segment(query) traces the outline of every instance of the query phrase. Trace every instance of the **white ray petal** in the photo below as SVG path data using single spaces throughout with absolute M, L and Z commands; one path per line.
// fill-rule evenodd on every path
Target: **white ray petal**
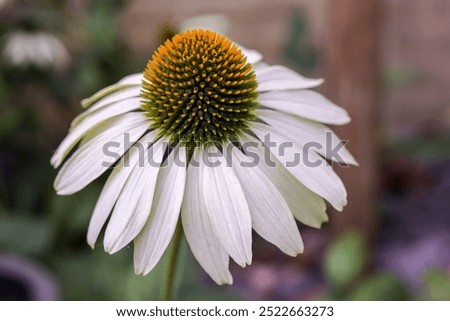
M 126 104 L 126 101 L 133 100 L 141 100 L 140 95 L 140 87 L 136 86 L 129 86 L 119 91 L 109 95 L 95 103 L 89 108 L 88 108 L 82 113 L 72 120 L 71 124 L 71 128 L 77 125 L 87 117 L 96 111 L 108 108 L 113 108 L 118 104 Z
M 262 62 L 258 62 L 253 65 L 253 70 L 257 73 L 263 70 L 264 69 L 269 68 L 270 66 L 270 65 L 266 63 L 261 61 Z
M 132 98 L 140 98 L 140 86 L 132 85 L 114 85 L 116 86 L 115 90 L 104 94 L 102 94 L 100 98 L 94 96 L 86 99 L 82 101 L 83 108 L 88 108 L 85 112 L 81 114 L 73 120 L 71 125 L 74 126 L 79 122 L 85 117 L 91 113 L 108 105 Z
M 276 90 L 306 89 L 316 87 L 323 83 L 323 79 L 311 79 L 304 77 L 292 70 L 286 67 L 277 65 L 273 65 L 266 68 L 256 69 L 255 71 L 258 84 L 257 91 L 262 92 Z
M 201 158 L 201 153 L 199 149 L 195 149 L 193 157 L 187 171 L 187 175 L 185 193 L 181 213 L 183 228 L 186 238 L 195 257 L 199 263 L 217 284 L 232 284 L 232 277 L 228 269 L 229 261 L 229 257 L 215 233 L 206 210 L 205 201 L 203 193 L 203 174 L 198 165 Z M 197 163 L 197 165 L 192 164 Z
M 81 145 L 79 149 L 70 157 L 60 170 L 55 180 L 54 185 L 55 189 L 59 195 L 68 195 L 79 191 L 103 173 L 110 167 L 113 160 L 111 155 L 104 152 L 107 144 L 112 147 L 118 147 L 114 149 L 115 156 L 121 157 L 130 146 L 125 146 L 125 135 L 128 135 L 129 142 L 133 143 L 139 139 L 148 128 L 148 123 L 145 117 L 142 113 L 130 113 L 118 116 L 107 122 L 100 128 L 101 132 L 89 141 Z
M 115 116 L 123 114 L 134 110 L 140 107 L 140 98 L 135 98 L 117 102 L 119 103 L 112 104 L 106 107 L 91 113 L 77 124 L 71 128 L 68 134 L 57 148 L 51 160 L 52 167 L 59 167 L 63 160 L 74 146 L 83 138 L 87 132 L 96 126 L 100 125 L 105 121 Z
M 143 78 L 143 73 L 135 73 L 137 74 L 132 74 L 125 77 L 121 79 L 118 83 L 118 84 L 125 85 L 141 85 Z
M 136 94 L 139 94 L 140 90 L 140 86 L 136 85 L 126 84 L 115 84 L 104 88 L 90 97 L 82 100 L 81 104 L 83 108 L 87 108 L 96 109 L 100 105 L 108 104 L 125 98 L 136 97 Z
M 175 231 L 183 199 L 186 177 L 186 149 L 177 147 L 171 152 L 161 168 L 158 177 L 152 208 L 147 222 L 140 234 L 135 240 L 134 255 L 134 264 L 136 273 L 145 275 L 151 271 L 160 259 L 170 242 Z
M 314 193 L 302 184 L 285 168 L 267 148 L 263 147 L 260 141 L 246 134 L 243 133 L 241 143 L 244 144 L 251 143 L 245 149 L 248 153 L 255 156 L 255 161 L 258 160 L 259 164 L 259 168 L 271 181 L 286 201 L 296 219 L 305 224 L 312 227 L 320 228 L 323 223 L 328 221 L 328 217 L 326 213 L 326 206 L 322 197 Z
M 239 47 L 244 55 L 245 56 L 247 57 L 247 61 L 252 64 L 255 64 L 261 61 L 263 57 L 263 55 L 259 52 L 258 51 L 246 48 L 239 45 L 238 47 Z
M 247 202 L 243 193 L 242 188 L 232 168 L 228 167 L 225 159 L 221 154 L 216 147 L 212 147 L 207 151 L 205 150 L 203 154 L 203 161 L 200 161 L 200 169 L 203 174 L 203 191 L 205 199 L 207 212 L 216 233 L 223 246 L 235 261 L 235 262 L 244 267 L 246 263 L 251 264 L 252 255 L 251 248 L 252 241 L 251 234 L 251 218 Z
M 104 186 L 97 202 L 92 216 L 90 222 L 87 235 L 87 242 L 93 249 L 97 240 L 97 239 L 123 188 L 133 169 L 138 165 L 141 155 L 139 149 L 132 147 L 121 159 L 109 176 Z M 146 149 L 148 147 L 154 142 L 156 136 L 156 132 L 152 131 L 141 138 L 138 143 Z
M 274 127 L 286 136 L 290 138 L 293 142 L 302 147 L 308 144 L 321 155 L 328 159 L 339 163 L 351 165 L 359 165 L 344 145 L 341 147 L 343 143 L 330 128 L 316 122 L 310 121 L 293 115 L 289 115 L 276 111 L 264 109 L 258 109 L 257 112 L 261 119 Z M 337 152 L 335 156 L 333 151 L 335 148 Z
M 111 254 L 117 252 L 133 240 L 141 231 L 149 217 L 154 195 L 155 187 L 161 163 L 164 153 L 165 145 L 161 141 L 157 141 L 147 150 L 140 157 L 141 162 L 133 169 L 118 198 L 109 222 L 105 232 L 104 243 L 105 251 Z
M 233 167 L 238 177 L 247 200 L 251 215 L 253 229 L 264 238 L 275 245 L 282 251 L 288 255 L 295 256 L 303 251 L 303 243 L 292 213 L 288 205 L 277 188 L 265 174 L 259 165 L 251 166 L 243 166 L 243 164 L 250 164 L 252 160 L 234 147 L 232 157 L 233 163 Z
M 346 124 L 351 120 L 346 110 L 333 103 L 322 95 L 314 91 L 308 90 L 282 91 L 277 91 L 261 93 L 258 99 L 259 103 L 263 106 L 275 109 L 276 110 L 327 124 L 340 125 Z
M 311 150 L 304 150 L 287 137 L 274 128 L 265 124 L 253 123 L 252 128 L 253 132 L 257 135 L 260 140 L 264 141 L 265 136 L 270 134 L 270 141 L 275 142 L 275 146 L 270 149 L 280 161 L 300 182 L 312 191 L 326 199 L 335 209 L 341 211 L 347 202 L 347 194 L 343 183 L 326 161 Z M 289 142 L 291 146 L 285 145 Z M 284 146 L 287 148 L 282 148 Z

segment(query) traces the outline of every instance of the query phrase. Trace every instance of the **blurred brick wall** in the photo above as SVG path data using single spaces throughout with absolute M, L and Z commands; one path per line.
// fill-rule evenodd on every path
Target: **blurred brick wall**
M 385 19 L 383 43 L 385 66 L 395 78 L 391 87 L 385 94 L 385 101 L 383 109 L 383 123 L 390 131 L 400 135 L 408 134 L 424 124 L 443 120 L 444 111 L 450 109 L 450 0 L 387 0 L 385 4 L 384 13 Z
M 408 134 L 430 121 L 441 122 L 446 109 L 450 113 L 450 66 L 448 62 L 450 55 L 450 0 L 383 0 L 383 30 L 382 48 L 383 72 L 386 84 L 382 104 L 382 124 L 388 133 L 396 135 Z M 265 60 L 271 63 L 281 63 L 280 56 L 281 47 L 288 34 L 286 27 L 292 17 L 293 10 L 297 9 L 309 18 L 312 43 L 318 48 L 323 48 L 327 38 L 328 0 L 247 0 L 243 1 L 185 0 L 158 1 L 154 0 L 129 0 L 118 20 L 123 37 L 137 57 L 148 57 L 158 44 L 158 35 L 163 25 L 169 23 L 176 24 L 192 16 L 211 13 L 225 15 L 229 20 L 229 34 L 232 39 L 245 46 L 259 50 L 264 54 Z M 318 70 L 317 75 L 323 77 L 323 71 Z
M 235 41 L 247 47 L 263 52 L 266 60 L 272 63 L 280 62 L 279 57 L 280 48 L 286 35 L 286 26 L 291 16 L 293 7 L 305 12 L 305 16 L 310 16 L 312 36 L 318 46 L 321 42 L 320 39 L 323 33 L 326 16 L 322 14 L 324 10 L 327 0 L 280 0 L 276 1 L 270 0 L 223 1 L 191 0 L 187 1 L 179 0 L 175 1 L 131 0 L 126 7 L 120 19 L 123 33 L 127 42 L 139 54 L 144 54 L 157 45 L 157 37 L 162 25 L 168 23 L 177 24 L 186 19 L 197 15 L 210 14 L 223 14 L 229 21 L 229 35 Z

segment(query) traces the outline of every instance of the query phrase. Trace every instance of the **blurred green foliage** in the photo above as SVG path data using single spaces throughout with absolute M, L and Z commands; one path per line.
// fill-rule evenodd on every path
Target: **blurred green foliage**
M 302 72 L 311 73 L 315 68 L 317 64 L 319 56 L 318 57 L 318 52 L 314 47 L 311 40 L 306 16 L 296 9 L 291 15 L 287 29 L 287 33 L 283 49 L 283 55 L 287 63 L 291 65 L 293 68 Z
M 12 6 L 7 10 L 16 10 L 9 20 L 0 21 L 0 39 L 8 32 L 31 26 L 58 35 L 68 46 L 72 54 L 71 66 L 63 70 L 11 67 L 0 59 L 0 247 L 2 252 L 13 253 L 29 258 L 47 267 L 55 276 L 62 288 L 62 299 L 73 300 L 157 300 L 161 298 L 170 247 L 154 270 L 146 277 L 134 275 L 131 246 L 113 255 L 106 254 L 99 243 L 94 251 L 88 247 L 85 241 L 87 226 L 105 178 L 101 178 L 75 195 L 62 197 L 56 195 L 52 185 L 56 173 L 49 163 L 53 150 L 64 136 L 74 115 L 80 112 L 80 100 L 126 75 L 138 71 L 147 61 L 131 61 L 128 50 L 118 35 L 117 13 L 124 1 L 91 1 L 81 14 L 72 14 L 64 1 L 28 1 L 26 6 Z M 415 298 L 398 276 L 382 273 L 364 273 L 367 260 L 366 246 L 357 232 L 349 232 L 331 245 L 324 260 L 323 272 L 330 285 L 330 292 L 326 298 L 361 300 L 399 300 Z M 182 244 L 176 278 L 175 299 L 194 300 L 235 300 L 240 298 L 226 288 L 204 281 L 198 265 L 184 240 Z M 306 18 L 295 11 L 290 20 L 284 47 L 284 58 L 296 69 L 310 73 L 317 65 L 318 55 L 310 40 Z M 450 282 L 446 271 L 432 270 L 424 275 L 425 292 L 418 298 L 434 300 L 449 300 Z M 450 142 L 447 136 L 439 140 L 439 146 L 427 144 L 426 140 L 410 141 L 394 148 L 403 148 L 413 156 L 430 158 L 442 156 L 442 151 L 450 151 Z M 393 75 L 393 84 L 411 80 L 411 73 Z M 166 37 L 172 30 L 166 30 Z
M 378 301 L 426 300 L 450 300 L 450 280 L 448 272 L 440 269 L 431 269 L 424 272 L 423 277 L 424 290 L 421 294 L 411 290 L 403 279 L 393 273 L 382 271 L 373 271 L 369 273 L 365 272 L 365 267 L 368 257 L 366 251 L 367 247 L 363 244 L 361 236 L 356 231 L 349 231 L 333 242 L 330 246 L 324 259 L 324 273 L 330 286 L 330 291 L 325 297 L 326 299 L 339 300 Z
M 0 216 L 0 246 L 5 250 L 18 254 L 28 256 L 28 255 L 37 256 L 44 254 L 50 248 L 51 242 L 51 233 L 52 227 L 46 219 L 38 218 L 33 218 L 32 216 L 18 213 L 12 213 L 10 216 Z
M 333 242 L 327 252 L 324 261 L 324 272 L 329 282 L 331 289 L 329 294 L 331 299 L 348 300 L 408 300 L 413 298 L 412 294 L 409 290 L 405 282 L 397 276 L 393 274 L 382 272 L 378 272 L 367 274 L 364 270 L 367 264 L 368 257 L 366 244 L 364 244 L 363 239 L 360 234 L 355 231 L 349 231 Z
M 412 299 L 412 295 L 404 282 L 397 275 L 381 272 L 373 275 L 364 280 L 356 289 L 347 295 L 346 299 L 350 300 L 381 301 L 379 300 L 388 301 L 393 301 L 408 300 Z
M 393 142 L 386 147 L 386 153 L 403 155 L 415 160 L 422 162 L 428 162 L 446 158 L 450 158 L 450 134 L 443 132 L 439 133 L 432 133 L 432 137 L 426 137 L 425 135 L 408 138 Z
M 404 67 L 392 67 L 386 70 L 383 74 L 383 81 L 385 86 L 392 89 L 401 87 L 422 82 L 424 79 L 424 77 L 415 67 L 411 66 L 410 68 Z
M 352 282 L 357 279 L 361 272 L 366 260 L 366 255 L 365 251 L 366 247 L 363 243 L 363 240 L 357 232 L 350 232 L 345 234 L 333 244 L 330 247 L 324 261 L 324 272 L 328 279 L 330 284 L 338 296 L 343 290 L 348 289 Z
M 432 269 L 424 273 L 423 277 L 425 288 L 424 299 L 446 301 L 450 301 L 450 278 L 448 272 L 438 269 Z

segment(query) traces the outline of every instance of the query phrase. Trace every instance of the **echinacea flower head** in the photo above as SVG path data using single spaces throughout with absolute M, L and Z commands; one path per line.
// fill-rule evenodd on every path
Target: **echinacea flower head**
M 144 73 L 144 80 L 142 84 L 142 107 L 152 124 L 152 129 L 171 138 L 175 143 L 180 140 L 189 145 L 204 144 L 208 142 L 222 143 L 228 139 L 236 140 L 243 131 L 248 129 L 248 122 L 257 118 L 254 112 L 257 96 L 255 74 L 242 51 L 226 38 L 213 32 L 192 30 L 175 36 L 158 49 L 149 63 Z
M 321 84 L 322 80 L 308 79 L 283 66 L 272 66 L 262 62 L 262 55 L 255 51 L 242 48 L 223 36 L 211 31 L 196 29 L 177 34 L 158 48 L 143 73 L 129 76 L 81 102 L 86 110 L 73 121 L 69 133 L 57 149 L 51 161 L 54 167 L 62 166 L 55 181 L 57 193 L 65 196 L 79 191 L 106 171 L 113 167 L 96 204 L 88 230 L 87 241 L 93 248 L 105 224 L 103 243 L 107 253 L 115 253 L 134 240 L 134 262 L 136 274 L 148 274 L 158 262 L 171 240 L 180 221 L 191 250 L 202 267 L 218 284 L 233 283 L 229 270 L 229 257 L 242 267 L 252 262 L 252 229 L 288 255 L 295 256 L 303 251 L 303 244 L 295 219 L 306 225 L 318 228 L 327 220 L 325 200 L 339 211 L 346 205 L 346 190 L 328 162 L 357 164 L 339 139 L 325 124 L 342 125 L 350 120 L 346 111 L 311 89 Z M 340 146 L 338 156 L 330 146 Z

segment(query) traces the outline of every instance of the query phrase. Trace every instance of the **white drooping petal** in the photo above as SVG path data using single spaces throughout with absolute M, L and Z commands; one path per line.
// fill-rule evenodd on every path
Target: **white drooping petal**
M 244 195 L 242 188 L 232 168 L 228 167 L 225 159 L 215 147 L 204 151 L 203 158 L 199 165 L 203 175 L 203 192 L 205 199 L 206 209 L 216 234 L 224 247 L 235 262 L 244 267 L 246 263 L 250 265 L 252 257 L 251 246 L 252 242 L 251 231 L 251 218 L 247 202 Z
M 142 155 L 138 148 L 131 148 L 114 168 L 112 172 L 109 176 L 104 186 L 97 202 L 92 216 L 90 222 L 87 235 L 87 242 L 93 249 L 101 231 L 113 208 L 125 184 L 134 168 L 138 165 Z M 148 147 L 155 141 L 156 136 L 156 132 L 152 131 L 141 138 L 138 143 L 146 149 Z
M 137 73 L 135 74 L 129 75 L 121 79 L 118 83 L 118 84 L 127 85 L 141 85 L 143 78 L 143 73 Z
M 283 112 L 327 124 L 340 125 L 346 124 L 351 120 L 346 110 L 333 103 L 322 95 L 314 91 L 306 90 L 282 91 L 277 91 L 261 93 L 258 100 L 261 105 L 267 107 Z
M 109 222 L 105 232 L 104 241 L 104 247 L 107 252 L 111 254 L 117 252 L 133 240 L 141 231 L 148 219 L 153 201 L 155 188 L 158 175 L 166 146 L 159 140 L 146 150 L 142 148 L 139 155 L 140 161 L 136 167 L 131 172 L 119 196 L 115 205 Z
M 151 211 L 146 224 L 140 234 L 135 240 L 134 255 L 134 264 L 136 273 L 145 275 L 151 271 L 160 259 L 170 242 L 175 231 L 180 212 L 184 192 L 186 177 L 186 149 L 177 147 L 171 152 L 166 160 L 163 164 L 159 173 Z
M 312 191 L 326 199 L 335 209 L 341 211 L 347 202 L 347 194 L 343 183 L 326 161 L 314 152 L 308 149 L 303 149 L 294 143 L 287 137 L 274 128 L 265 124 L 255 123 L 252 126 L 252 130 L 262 142 L 269 137 L 271 142 L 276 143 L 269 148 L 280 161 L 300 182 Z
M 140 98 L 133 98 L 112 104 L 91 113 L 86 117 L 85 117 L 77 124 L 72 126 L 68 134 L 58 147 L 51 159 L 51 163 L 55 168 L 60 166 L 63 160 L 77 143 L 85 136 L 88 131 L 97 126 L 102 124 L 105 121 L 113 117 L 138 109 L 140 106 Z M 81 114 L 79 117 L 85 115 Z
M 97 102 L 93 104 L 82 113 L 75 118 L 74 119 L 71 124 L 71 128 L 75 126 L 93 113 L 101 109 L 111 108 L 111 107 L 120 103 L 124 103 L 129 100 L 140 99 L 140 86 L 134 86 L 128 85 L 124 88 L 116 92 L 110 94 Z
M 229 256 L 219 240 L 215 233 L 209 217 L 206 211 L 205 200 L 203 192 L 203 174 L 198 165 L 201 160 L 201 153 L 199 149 L 195 149 L 194 154 L 187 170 L 187 175 L 185 192 L 181 212 L 183 230 L 194 256 L 202 267 L 211 277 L 217 284 L 232 284 L 232 277 L 228 269 L 229 261 Z
M 351 165 L 359 165 L 347 149 L 343 143 L 331 129 L 321 124 L 292 115 L 288 115 L 281 112 L 265 109 L 258 109 L 257 112 L 259 117 L 270 125 L 274 127 L 287 137 L 288 137 L 295 143 L 301 147 L 307 146 L 311 146 L 311 149 L 328 159 L 339 163 Z
M 260 71 L 269 67 L 270 67 L 270 65 L 266 63 L 261 61 L 262 62 L 258 62 L 253 65 L 253 69 L 255 72 L 256 73 Z
M 322 197 L 314 193 L 297 180 L 270 152 L 267 148 L 263 147 L 260 141 L 244 133 L 241 141 L 247 154 L 256 156 L 252 162 L 259 162 L 258 168 L 267 176 L 284 198 L 296 219 L 305 224 L 312 227 L 320 228 L 323 223 L 328 221 L 328 217 L 326 213 L 326 206 Z
M 323 79 L 309 79 L 304 77 L 292 70 L 286 67 L 277 65 L 273 65 L 265 68 L 255 69 L 256 77 L 258 84 L 257 90 L 260 92 L 279 90 L 306 89 L 316 87 L 323 83 Z
M 128 99 L 140 97 L 140 86 L 130 85 L 114 85 L 118 87 L 115 92 L 108 93 L 104 95 L 99 100 L 92 103 L 87 106 L 86 103 L 83 103 L 85 100 L 82 101 L 83 107 L 88 109 L 84 112 L 78 116 L 72 121 L 71 126 L 75 126 L 82 120 L 93 112 L 112 104 L 120 102 Z M 95 95 L 88 99 L 92 99 Z
M 263 57 L 263 55 L 259 52 L 255 50 L 250 49 L 240 46 L 239 47 L 244 55 L 246 58 L 247 56 L 247 62 L 252 63 L 250 64 L 255 64 L 261 61 Z
M 90 140 L 80 146 L 61 168 L 55 180 L 54 187 L 59 195 L 68 195 L 79 191 L 107 170 L 113 164 L 117 157 L 121 157 L 130 146 L 125 146 L 126 136 L 129 142 L 133 143 L 139 139 L 148 128 L 148 123 L 146 118 L 143 113 L 126 113 L 128 114 L 118 116 L 106 122 L 98 128 L 98 134 Z
M 251 164 L 251 159 L 235 148 L 233 148 L 232 158 L 233 162 L 233 167 L 238 177 L 247 200 L 251 215 L 252 225 L 253 229 L 266 240 L 277 246 L 280 250 L 289 255 L 295 256 L 303 251 L 303 243 L 292 213 L 288 205 L 277 188 L 265 174 L 258 164 Z M 245 163 L 252 166 L 243 166 Z
M 138 84 L 136 75 L 132 75 L 124 78 L 120 81 L 115 84 L 109 86 L 104 88 L 96 93 L 90 97 L 82 100 L 81 103 L 83 108 L 88 108 L 90 107 L 95 109 L 97 105 L 103 105 L 111 103 L 126 98 L 132 97 L 139 96 L 140 92 L 140 81 Z

